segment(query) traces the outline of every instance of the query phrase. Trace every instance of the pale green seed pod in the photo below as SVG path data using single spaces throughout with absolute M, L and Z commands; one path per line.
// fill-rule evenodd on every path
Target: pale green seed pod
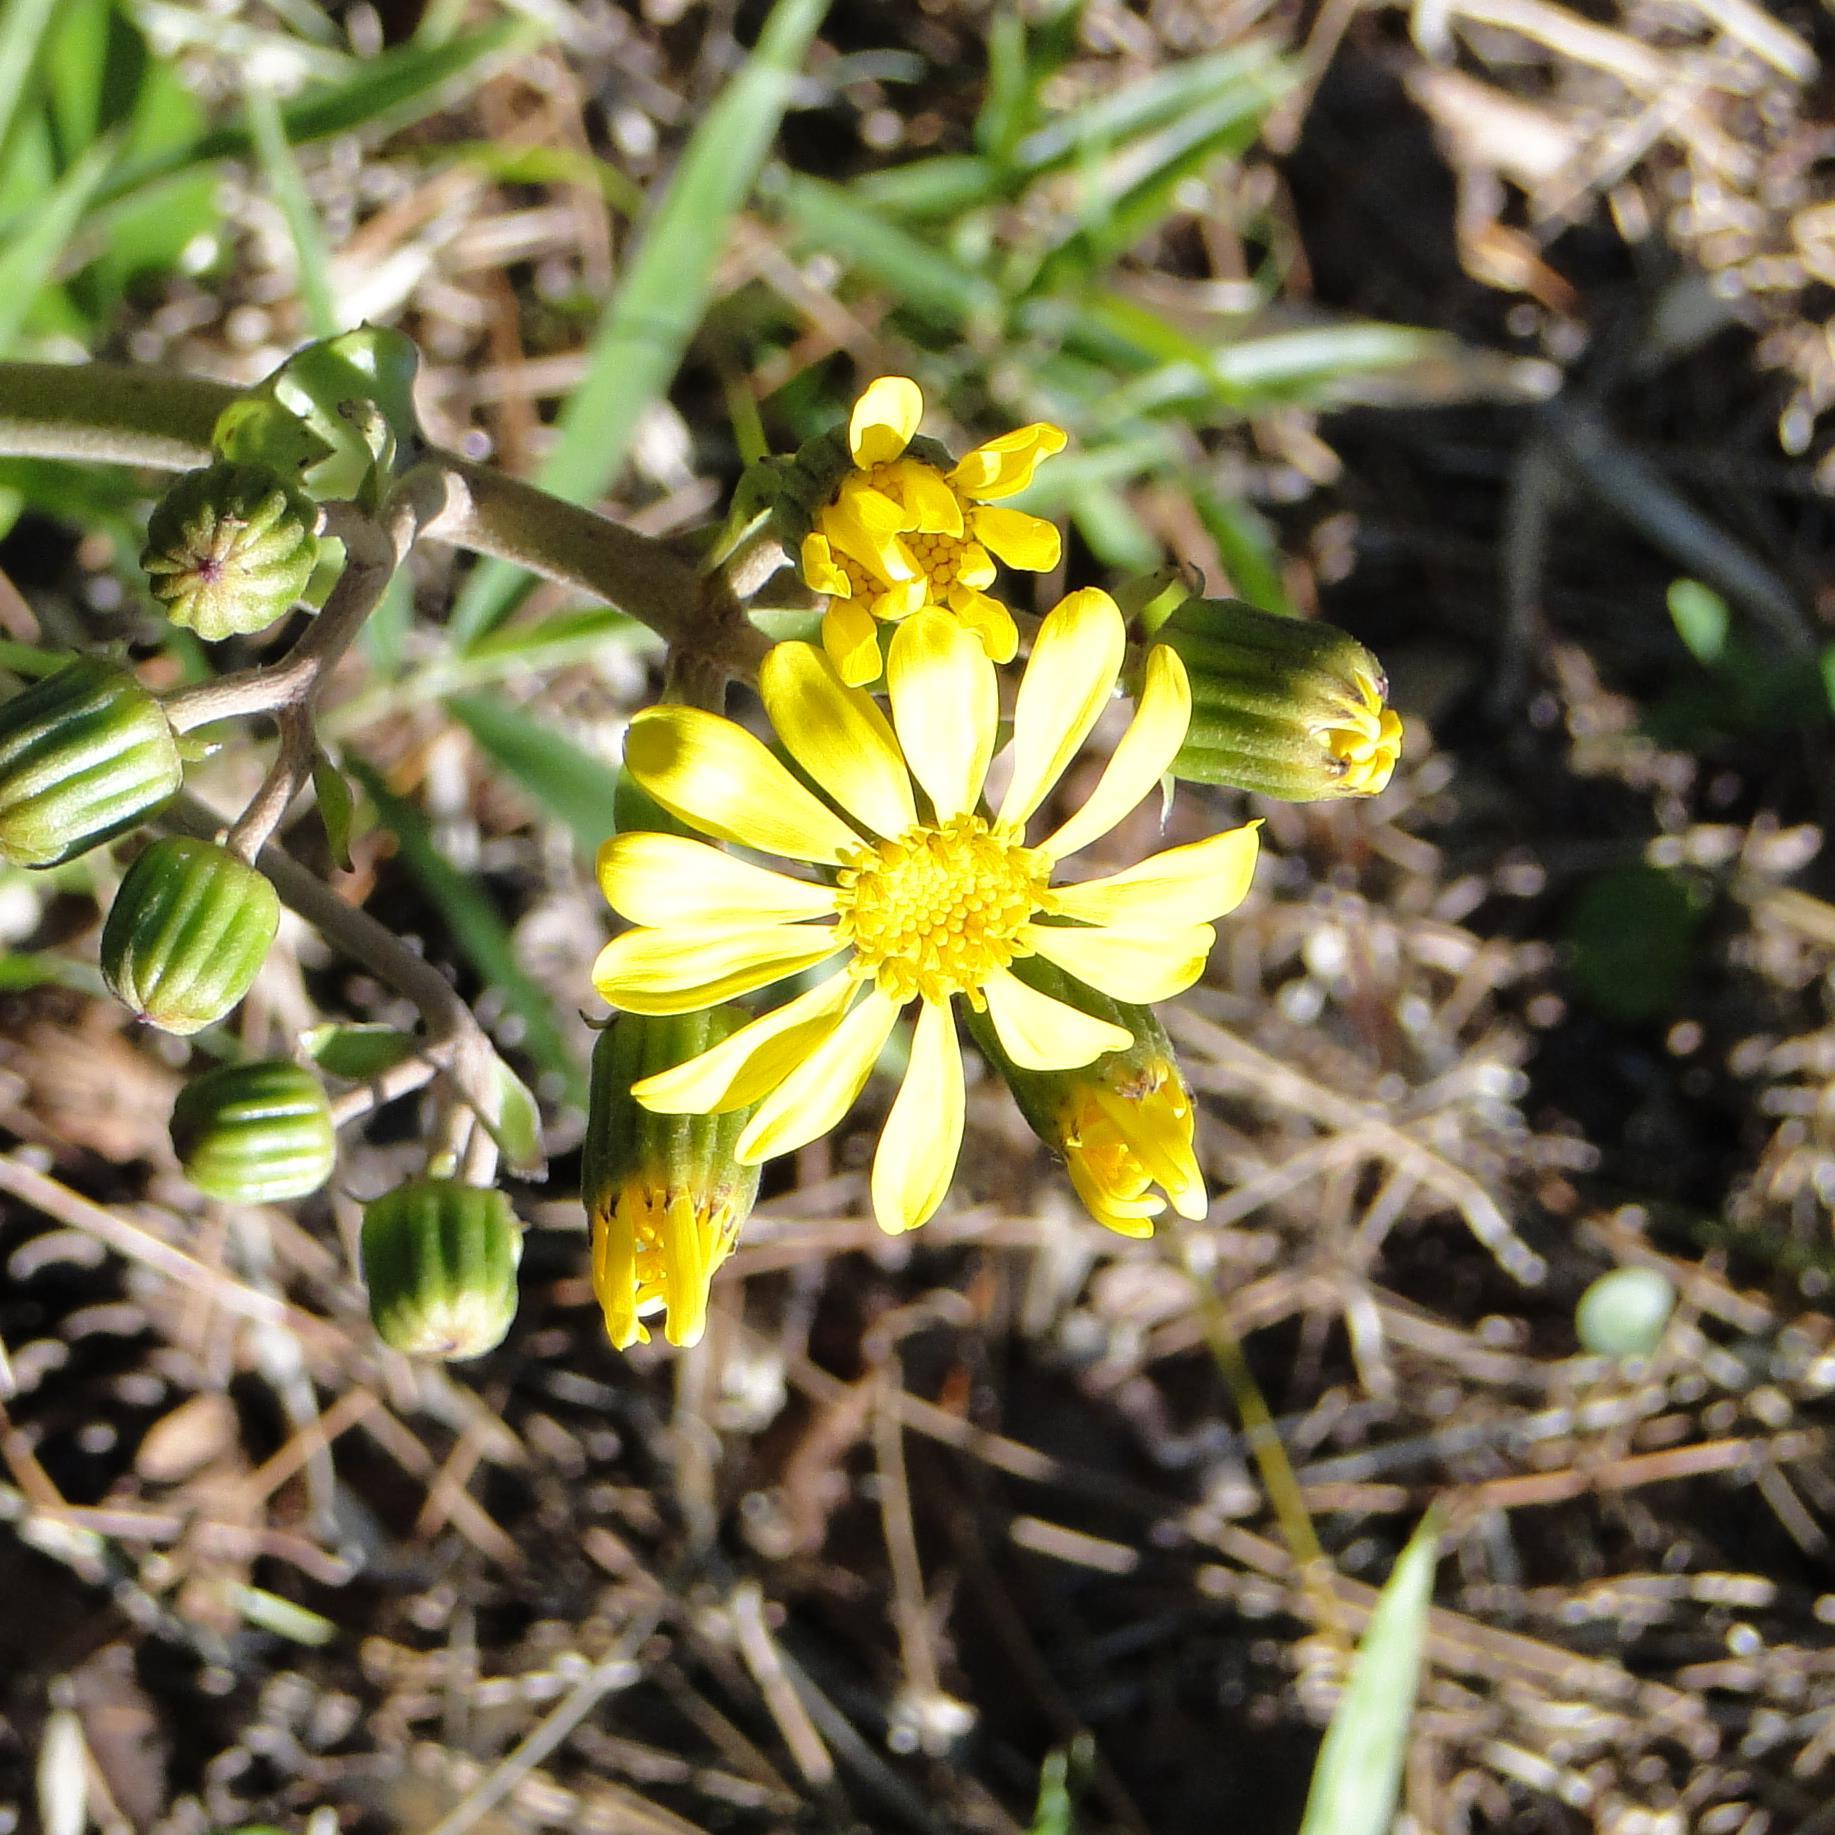
M 618 1350 L 650 1338 L 644 1319 L 661 1314 L 664 1337 L 675 1346 L 695 1345 L 704 1333 L 711 1280 L 732 1250 L 756 1199 L 761 1167 L 738 1163 L 735 1145 L 752 1111 L 748 1106 L 717 1114 L 661 1114 L 644 1108 L 633 1087 L 719 1044 L 752 1017 L 729 1005 L 676 1016 L 619 1015 L 601 1033 L 594 1049 L 581 1191 L 591 1227 L 593 1280 L 611 1341 Z
M 264 1203 L 297 1198 L 318 1190 L 330 1177 L 336 1159 L 336 1142 L 327 1093 L 318 1078 L 304 1067 L 285 1059 L 221 1065 L 191 1080 L 178 1095 L 171 1119 L 171 1138 L 186 1178 L 205 1195 L 233 1202 Z
M 263 630 L 284 616 L 305 591 L 318 557 L 319 507 L 265 464 L 219 462 L 176 479 L 153 511 L 141 560 L 154 595 L 174 623 L 193 630 L 207 642 Z
M 184 837 L 167 837 L 150 845 L 128 869 L 105 924 L 100 947 L 102 973 L 112 992 L 135 1013 L 165 1031 L 190 1034 L 225 1017 L 249 991 L 277 931 L 280 901 L 264 875 L 218 845 Z
M 124 670 L 96 659 L 80 658 L 0 704 L 0 862 L 32 868 L 49 867 L 80 854 L 143 821 L 176 793 L 182 780 L 182 764 L 175 739 L 160 704 Z
M 1387 785 L 1402 747 L 1402 723 L 1386 703 L 1387 680 L 1374 654 L 1346 633 L 1323 622 L 1273 614 L 1234 600 L 1190 598 L 1159 626 L 1153 641 L 1170 645 L 1185 663 L 1192 689 L 1192 712 L 1186 738 L 1171 767 L 1174 777 L 1240 788 L 1295 802 L 1376 794 Z
M 1614 1269 L 1592 1281 L 1576 1306 L 1575 1324 L 1578 1340 L 1588 1352 L 1619 1358 L 1648 1356 L 1658 1347 L 1678 1299 L 1674 1285 L 1660 1269 L 1630 1266 Z
M 461 1360 L 483 1355 L 503 1341 L 518 1307 L 517 1272 L 523 1249 L 522 1231 L 503 1193 L 449 1179 L 421 1178 L 374 1199 L 365 1209 L 361 1235 L 361 1259 L 375 1330 L 384 1343 L 409 1355 Z

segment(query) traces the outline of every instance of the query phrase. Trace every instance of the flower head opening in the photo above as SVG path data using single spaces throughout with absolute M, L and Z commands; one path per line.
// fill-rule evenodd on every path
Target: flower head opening
M 1399 716 L 1386 704 L 1386 683 L 1363 668 L 1352 674 L 1359 705 L 1346 707 L 1340 717 L 1322 728 L 1319 735 L 1331 757 L 1343 769 L 1342 789 L 1345 794 L 1376 795 L 1388 785 L 1402 750 L 1403 730 Z
M 1093 1217 L 1108 1228 L 1131 1237 L 1147 1237 L 1168 1199 L 1181 1216 L 1199 1221 L 1208 1209 L 1204 1182 L 1194 1151 L 1195 1114 L 1189 1094 L 1171 1058 L 1156 1054 L 1139 1064 L 1129 1054 L 1072 1077 L 1056 1119 L 1056 1129 L 1074 1188 Z
M 1027 488 L 1040 460 L 1064 449 L 1067 435 L 1049 423 L 1034 423 L 979 446 L 957 463 L 933 443 L 917 440 L 924 400 L 910 378 L 884 376 L 868 386 L 853 407 L 848 438 L 852 468 L 842 475 L 828 502 L 818 507 L 799 556 L 806 583 L 835 600 L 824 619 L 823 643 L 846 683 L 859 686 L 879 675 L 881 659 L 875 622 L 896 622 L 927 606 L 944 611 L 975 633 L 992 662 L 1005 663 L 1017 652 L 1017 630 L 1010 613 L 984 590 L 996 580 L 996 560 L 1026 571 L 1050 571 L 1060 559 L 1061 541 L 1055 525 L 998 502 Z
M 711 1196 L 636 1178 L 592 1206 L 592 1281 L 611 1343 L 620 1350 L 651 1339 L 645 1320 L 661 1315 L 665 1339 L 675 1347 L 698 1344 L 704 1332 L 711 1278 L 735 1247 L 750 1202 L 732 1193 Z
M 995 670 L 980 642 L 957 620 L 927 609 L 898 625 L 887 659 L 889 718 L 816 647 L 782 643 L 768 656 L 759 681 L 768 717 L 801 778 L 741 726 L 701 710 L 664 706 L 637 716 L 627 740 L 626 767 L 655 801 L 704 835 L 829 869 L 823 883 L 747 864 L 693 838 L 648 833 L 616 836 L 601 853 L 601 882 L 611 906 L 637 926 L 606 945 L 594 970 L 597 989 L 612 1005 L 653 1013 L 685 1012 L 767 986 L 799 970 L 837 962 L 828 977 L 695 1057 L 633 1085 L 637 1101 L 660 1113 L 712 1114 L 757 1103 L 734 1151 L 750 1164 L 794 1149 L 836 1125 L 863 1087 L 903 1008 L 920 1004 L 909 1064 L 877 1149 L 871 1186 L 876 1217 L 888 1231 L 916 1227 L 940 1204 L 961 1144 L 964 1076 L 950 1005 L 957 995 L 984 1011 L 1009 1058 L 1032 1069 L 1072 1069 L 1131 1044 L 1130 1031 L 1038 989 L 1011 967 L 1032 957 L 1118 999 L 1142 1005 L 1181 992 L 1200 976 L 1215 936 L 1210 924 L 1245 894 L 1257 850 L 1254 824 L 1159 854 L 1119 873 L 1068 885 L 1053 884 L 1058 863 L 1105 835 L 1156 787 L 1184 737 L 1191 702 L 1183 664 L 1164 648 L 1150 655 L 1133 720 L 1081 808 L 1038 842 L 1026 831 L 1113 696 L 1124 656 L 1123 619 L 1105 593 L 1073 593 L 1044 621 L 1017 695 L 1010 780 L 997 809 L 983 801 L 999 721 Z

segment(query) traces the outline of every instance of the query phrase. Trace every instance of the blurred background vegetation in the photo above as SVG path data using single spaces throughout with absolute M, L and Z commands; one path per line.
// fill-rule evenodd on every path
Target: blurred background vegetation
M 1826 1830 L 1835 1727 L 1830 1204 L 1835 1202 L 1829 511 L 1835 160 L 1825 113 L 1835 19 L 1812 0 L 1062 0 L 695 4 L 690 0 L 0 0 L 0 357 L 107 357 L 252 383 L 306 338 L 374 320 L 417 339 L 429 433 L 663 537 L 717 518 L 744 462 L 834 424 L 865 378 L 910 372 L 956 445 L 1041 416 L 1072 432 L 1025 502 L 1070 536 L 1034 603 L 1177 561 L 1216 591 L 1345 625 L 1385 658 L 1409 743 L 1395 786 L 1372 806 L 1264 807 L 1270 856 L 1174 1035 L 1205 1107 L 1209 1275 L 1281 1427 L 1333 1572 L 1297 1577 L 1257 1486 L 1187 1269 L 1091 1226 L 994 1090 L 981 1090 L 957 1195 L 917 1239 L 883 1242 L 861 1200 L 879 1088 L 845 1130 L 775 1169 L 697 1353 L 611 1353 L 590 1300 L 576 1193 L 588 970 L 608 922 L 586 868 L 605 831 L 624 718 L 656 688 L 655 642 L 613 609 L 430 549 L 339 677 L 326 728 L 363 793 L 349 871 L 308 814 L 287 844 L 449 970 L 542 1098 L 552 1176 L 516 1192 L 531 1229 L 521 1322 L 501 1352 L 461 1371 L 411 1369 L 376 1352 L 347 1260 L 356 1203 L 409 1170 L 421 1116 L 399 1103 L 346 1153 L 339 1192 L 289 1213 L 205 1206 L 172 1168 L 164 1121 L 181 1076 L 234 1043 L 152 1036 L 96 994 L 95 935 L 118 863 L 0 876 L 0 1601 L 0 1827 L 389 1829 L 1271 1831 L 1296 1828 L 1345 1647 L 1430 1501 L 1448 1517 L 1403 1803 L 1417 1830 Z M 155 617 L 135 562 L 157 480 L 118 468 L 0 459 L 0 667 L 24 680 L 68 647 L 125 649 L 162 686 L 256 659 L 265 638 L 207 655 Z M 399 1019 L 383 989 L 292 927 L 234 1026 L 244 1046 L 283 1052 L 322 1018 Z M 1680 1299 L 1651 1357 L 1629 1366 L 1582 1348 L 1575 1302 L 1608 1270 L 1660 1271 Z M 254 791 L 262 749 L 235 745 L 197 780 L 225 808 Z M 1171 822 L 1196 834 L 1250 801 L 1184 790 Z M 1531 1286 L 1492 1255 L 1514 1229 L 1547 1267 Z M 140 1253 L 105 1254 L 86 1205 L 110 1206 Z M 250 1329 L 249 1295 L 287 1298 L 283 1328 Z

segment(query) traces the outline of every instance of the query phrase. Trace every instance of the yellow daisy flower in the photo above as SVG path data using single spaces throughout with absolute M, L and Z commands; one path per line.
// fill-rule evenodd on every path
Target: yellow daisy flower
M 611 906 L 637 926 L 606 945 L 594 969 L 595 987 L 612 1006 L 645 1013 L 692 1012 L 841 957 L 838 971 L 689 1061 L 635 1084 L 636 1099 L 657 1112 L 716 1113 L 758 1103 L 734 1149 L 751 1163 L 794 1150 L 836 1125 L 861 1091 L 903 1007 L 920 1003 L 908 1068 L 879 1142 L 870 1182 L 876 1218 L 888 1232 L 913 1228 L 933 1214 L 948 1187 L 962 1136 L 965 1082 L 950 1002 L 959 995 L 986 1014 L 1005 1054 L 1027 1069 L 1071 1069 L 1131 1044 L 1130 1032 L 1036 990 L 1011 965 L 1033 955 L 1116 999 L 1139 1005 L 1174 996 L 1198 980 L 1215 938 L 1211 925 L 1246 893 L 1258 847 L 1254 824 L 1155 855 L 1128 870 L 1073 885 L 1052 883 L 1060 862 L 1106 834 L 1157 786 L 1184 737 L 1191 706 L 1184 664 L 1164 645 L 1149 654 L 1134 717 L 1083 806 L 1030 846 L 1024 833 L 1111 699 L 1124 658 L 1124 620 L 1106 593 L 1075 592 L 1044 621 L 1017 693 L 1009 781 L 991 814 L 982 801 L 999 722 L 996 670 L 962 622 L 928 609 L 899 624 L 888 656 L 889 717 L 812 644 L 778 644 L 761 669 L 760 691 L 773 728 L 818 797 L 745 728 L 708 711 L 669 705 L 640 712 L 627 735 L 626 766 L 650 797 L 701 834 L 825 869 L 826 880 L 795 879 L 681 835 L 629 831 L 604 845 L 599 878 Z
M 854 405 L 848 435 L 853 467 L 842 479 L 831 502 L 819 510 L 799 556 L 805 581 L 834 600 L 823 620 L 823 645 L 848 685 L 862 685 L 880 673 L 877 623 L 899 621 L 926 604 L 951 613 L 979 636 L 991 661 L 1004 664 L 1016 653 L 1018 634 L 1010 613 L 984 591 L 996 578 L 995 559 L 1028 571 L 1049 571 L 1058 564 L 1062 541 L 1054 524 L 998 503 L 1028 487 L 1039 460 L 1063 450 L 1067 435 L 1051 423 L 1034 423 L 979 446 L 946 471 L 912 447 L 923 412 L 922 392 L 910 378 L 883 377 L 870 384 Z

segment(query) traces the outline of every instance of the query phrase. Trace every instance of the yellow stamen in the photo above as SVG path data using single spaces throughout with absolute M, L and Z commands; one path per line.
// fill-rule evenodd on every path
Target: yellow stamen
M 1383 685 L 1359 669 L 1354 678 L 1364 706 L 1346 711 L 1342 720 L 1321 730 L 1320 736 L 1332 758 L 1343 767 L 1343 789 L 1356 794 L 1377 794 L 1388 784 L 1402 748 L 1403 730 L 1399 717 L 1386 705 Z
M 902 1002 L 918 995 L 935 1002 L 963 992 L 979 1008 L 979 988 L 989 975 L 1027 952 L 1018 935 L 1045 900 L 1049 867 L 1032 851 L 1001 837 L 979 816 L 959 815 L 943 826 L 918 825 L 895 839 L 860 849 L 838 875 L 839 935 L 854 947 L 850 973 L 875 979 L 883 994 Z

